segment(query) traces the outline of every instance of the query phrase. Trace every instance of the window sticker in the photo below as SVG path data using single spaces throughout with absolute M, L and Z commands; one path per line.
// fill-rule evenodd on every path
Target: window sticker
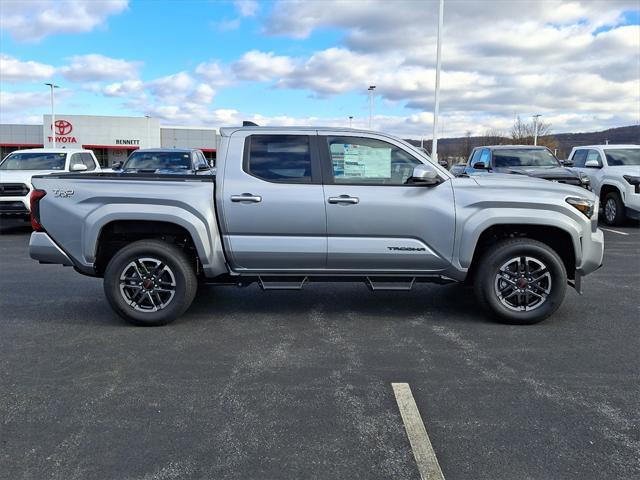
M 331 150 L 334 173 L 335 177 L 364 178 L 391 178 L 391 148 L 374 148 L 367 146 L 355 144 L 331 144 Z

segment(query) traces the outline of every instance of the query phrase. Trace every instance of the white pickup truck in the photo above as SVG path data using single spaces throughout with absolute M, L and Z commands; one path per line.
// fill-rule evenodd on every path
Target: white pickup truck
M 91 150 L 58 148 L 54 149 L 44 148 L 35 148 L 15 151 L 6 156 L 0 164 L 0 218 L 15 218 L 28 220 L 30 211 L 29 200 L 29 195 L 33 188 L 31 182 L 32 176 L 54 173 L 71 172 L 100 172 L 101 168 L 95 156 Z
M 568 159 L 574 171 L 588 175 L 593 192 L 600 197 L 604 221 L 610 225 L 621 225 L 626 218 L 640 220 L 640 145 L 615 145 L 611 144 L 574 147 Z

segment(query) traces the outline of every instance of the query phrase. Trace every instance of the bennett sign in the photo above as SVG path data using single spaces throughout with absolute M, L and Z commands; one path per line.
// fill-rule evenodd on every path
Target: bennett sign
M 55 133 L 55 143 L 77 143 L 76 137 L 68 135 L 74 130 L 72 124 L 66 120 L 60 119 L 55 121 L 54 125 Z M 49 136 L 47 141 L 52 142 L 53 141 L 53 137 Z

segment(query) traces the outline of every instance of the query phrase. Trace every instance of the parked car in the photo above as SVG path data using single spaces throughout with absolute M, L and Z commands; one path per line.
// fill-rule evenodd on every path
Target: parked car
M 547 147 L 526 145 L 499 145 L 478 147 L 472 150 L 464 173 L 471 174 L 501 173 L 512 174 L 520 174 L 566 184 L 590 188 L 588 176 L 564 167 Z
M 640 145 L 611 145 L 574 146 L 569 158 L 574 170 L 589 177 L 594 192 L 599 196 L 602 207 L 604 221 L 610 225 L 619 225 L 624 221 L 625 217 L 640 220 Z
M 122 165 L 115 164 L 112 170 L 124 173 L 146 173 L 169 174 L 211 174 L 211 168 L 202 151 L 197 149 L 162 148 L 160 149 L 141 149 L 133 151 Z
M 597 226 L 596 195 L 582 188 L 517 175 L 456 177 L 402 140 L 380 133 L 347 129 L 238 127 L 221 129 L 217 176 L 151 175 L 144 178 L 111 173 L 85 176 L 81 183 L 73 176 L 63 174 L 35 177 L 32 195 L 34 231 L 30 241 L 30 257 L 42 262 L 73 265 L 78 272 L 104 279 L 105 295 L 115 311 L 134 324 L 163 325 L 182 315 L 192 302 L 199 283 L 246 285 L 256 281 L 264 289 L 300 289 L 309 281 L 362 280 L 373 290 L 409 290 L 417 282 L 471 282 L 480 304 L 498 320 L 519 324 L 537 323 L 552 314 L 562 303 L 568 281 L 580 292 L 582 278 L 602 265 L 604 236 Z M 60 197 L 51 192 L 73 190 L 73 196 Z
M 40 175 L 49 173 L 72 172 L 101 172 L 100 166 L 91 150 L 73 149 L 59 149 L 37 148 L 33 149 L 18 150 L 8 154 L 0 164 L 0 217 L 8 218 L 28 219 L 30 210 L 29 199 L 29 194 L 32 189 L 31 179 L 33 175 Z

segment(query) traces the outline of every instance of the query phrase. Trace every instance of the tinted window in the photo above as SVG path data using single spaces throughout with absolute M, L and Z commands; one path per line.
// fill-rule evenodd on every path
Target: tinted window
M 471 167 L 475 162 L 477 162 L 481 153 L 482 149 L 474 149 L 474 151 L 473 151 L 470 159 L 470 163 Z
M 209 165 L 204 155 L 201 151 L 197 151 L 195 152 L 196 160 L 196 166 L 197 168 L 202 167 L 209 168 Z
M 66 153 L 11 153 L 0 165 L 0 170 L 64 170 L 66 158 Z
M 305 135 L 253 135 L 248 137 L 249 147 L 248 159 L 245 167 L 247 172 L 259 178 L 273 182 L 279 182 L 310 183 L 312 179 L 312 172 L 309 137 Z
M 573 156 L 573 166 L 578 167 L 584 167 L 585 165 L 587 154 L 587 150 L 583 149 L 579 149 L 581 150 L 576 150 Z
M 83 153 L 81 154 L 83 161 L 83 162 L 87 167 L 88 171 L 96 170 L 95 169 L 95 163 L 90 153 Z
M 640 147 L 635 149 L 606 149 L 605 153 L 609 166 L 635 165 L 636 166 L 640 165 Z
M 421 162 L 397 146 L 380 140 L 354 137 L 328 137 L 328 141 L 335 183 L 402 185 L 411 177 L 414 167 L 421 164 Z
M 545 148 L 543 149 L 496 149 L 493 153 L 493 157 L 494 167 L 498 168 L 511 167 L 518 167 L 522 166 L 529 167 L 555 167 L 559 166 L 559 162 L 550 151 Z
M 191 153 L 182 151 L 168 152 L 155 152 L 143 151 L 132 153 L 123 166 L 123 170 L 133 169 L 154 171 L 157 170 L 191 170 Z

